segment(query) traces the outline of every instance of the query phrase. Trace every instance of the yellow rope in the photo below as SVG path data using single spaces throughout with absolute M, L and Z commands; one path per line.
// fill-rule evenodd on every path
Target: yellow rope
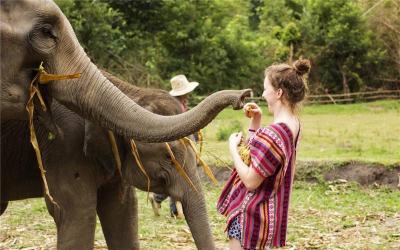
M 203 139 L 204 139 L 202 130 L 200 130 L 198 131 L 198 135 L 199 151 L 199 157 L 201 157 L 203 146 Z
M 41 99 L 41 95 L 37 93 L 40 93 L 38 89 L 35 85 L 35 82 L 38 78 L 40 74 L 39 72 L 30 83 L 29 92 L 29 98 L 26 107 L 26 109 L 28 113 L 29 118 L 30 140 L 33 147 L 35 151 L 36 156 L 42 179 L 44 185 L 45 193 L 49 199 L 53 204 L 59 208 L 60 208 L 58 204 L 54 200 L 50 193 L 48 186 L 47 180 L 45 175 L 46 171 L 44 168 L 41 156 L 41 153 L 39 145 L 37 139 L 33 122 L 34 110 L 34 97 L 40 95 L 39 99 Z M 46 110 L 44 103 L 45 102 L 40 101 L 42 106 L 42 110 Z
M 203 168 L 203 169 L 207 176 L 211 179 L 214 184 L 218 184 L 218 182 L 213 173 L 211 169 L 200 157 L 198 152 L 197 151 L 196 146 L 195 146 L 193 141 L 187 137 L 183 138 L 191 147 L 194 151 L 196 155 L 196 157 L 199 161 L 199 162 Z
M 70 79 L 79 78 L 81 75 L 81 73 L 77 73 L 64 75 L 52 74 L 47 73 L 42 65 L 44 63 L 42 62 L 39 67 L 39 69 L 38 69 L 40 74 L 39 77 L 39 83 L 42 84 L 46 84 L 51 81 L 58 80 L 66 80 Z
M 131 152 L 134 157 L 137 164 L 140 169 L 146 177 L 148 182 L 147 193 L 147 201 L 149 201 L 150 185 L 150 179 L 147 173 L 144 168 L 141 159 L 140 161 L 140 156 L 135 143 L 133 139 L 131 139 L 130 142 L 131 148 Z
M 108 138 L 111 145 L 112 152 L 115 160 L 116 164 L 117 171 L 122 181 L 122 176 L 121 161 L 118 148 L 115 137 L 112 131 L 108 130 Z
M 183 168 L 180 164 L 176 159 L 168 143 L 166 142 L 165 144 L 168 151 L 171 157 L 171 159 L 175 166 L 178 172 L 193 188 L 196 192 L 198 192 L 197 188 L 194 185 L 190 178 L 186 173 Z
M 50 193 L 45 173 L 47 172 L 44 168 L 43 163 L 41 156 L 41 153 L 36 134 L 33 122 L 34 110 L 34 97 L 37 96 L 41 105 L 42 110 L 46 112 L 47 110 L 45 103 L 38 87 L 36 81 L 42 84 L 48 83 L 49 81 L 54 80 L 70 79 L 80 77 L 80 74 L 66 75 L 54 75 L 46 73 L 41 63 L 39 67 L 37 75 L 33 79 L 30 84 L 29 89 L 29 98 L 26 107 L 28 114 L 29 119 L 30 139 L 32 145 L 35 151 L 36 156 L 42 179 L 44 185 L 45 193 L 51 202 L 56 206 L 60 208 L 57 202 L 56 203 Z

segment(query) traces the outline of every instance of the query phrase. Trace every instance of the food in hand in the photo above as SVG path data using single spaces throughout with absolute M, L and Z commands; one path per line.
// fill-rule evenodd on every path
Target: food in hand
M 242 141 L 242 143 L 238 145 L 238 151 L 241 158 L 246 165 L 249 166 L 250 164 L 251 159 L 250 154 L 250 148 L 248 144 L 244 144 Z
M 251 104 L 247 104 L 245 108 L 244 107 L 245 113 L 245 115 L 250 118 L 253 117 L 254 113 L 254 111 L 252 110 L 256 109 L 256 106 Z

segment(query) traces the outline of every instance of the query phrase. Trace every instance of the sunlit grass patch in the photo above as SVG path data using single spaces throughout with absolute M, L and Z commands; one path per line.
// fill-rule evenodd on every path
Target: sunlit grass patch
M 400 192 L 386 188 L 366 189 L 354 183 L 336 182 L 321 184 L 314 184 L 303 182 L 296 182 L 294 187 L 290 205 L 288 231 L 288 245 L 301 249 L 400 249 L 400 202 Z M 0 249 L 18 249 L 22 248 L 47 249 L 55 249 L 56 235 L 55 225 L 51 217 L 47 212 L 44 201 L 40 199 L 27 200 L 12 202 L 6 212 L 1 218 L 0 229 L 2 233 L 0 240 Z M 169 216 L 168 200 L 163 203 L 160 217 L 155 217 L 150 204 L 146 202 L 147 193 L 138 191 L 139 211 L 139 236 L 141 249 L 151 249 L 155 250 L 170 249 L 196 249 L 188 227 L 184 220 L 177 220 Z M 207 183 L 202 187 L 205 193 L 209 218 L 212 231 L 218 249 L 224 249 L 228 246 L 225 230 L 225 218 L 216 212 L 216 203 L 222 188 L 222 183 L 216 186 Z M 99 223 L 97 223 L 95 249 L 106 249 L 106 246 Z
M 353 160 L 369 162 L 379 162 L 387 164 L 392 164 L 400 161 L 400 102 L 396 100 L 374 102 L 342 105 L 313 105 L 303 107 L 301 114 L 302 131 L 298 154 L 298 160 L 313 160 L 346 161 Z M 236 121 L 241 124 L 246 132 L 249 122 L 243 115 L 242 111 L 234 111 L 230 109 L 225 109 L 211 124 L 204 129 L 205 144 L 204 149 L 205 158 L 210 162 L 220 166 L 222 162 L 228 164 L 231 162 L 228 152 L 228 146 L 227 141 L 217 141 L 217 133 L 234 121 Z M 265 117 L 263 124 L 266 125 L 272 121 L 272 117 L 268 113 L 267 108 L 263 106 L 263 113 Z

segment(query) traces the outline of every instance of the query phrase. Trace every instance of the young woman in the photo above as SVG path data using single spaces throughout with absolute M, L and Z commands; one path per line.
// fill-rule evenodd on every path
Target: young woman
M 217 204 L 218 211 L 227 217 L 227 229 L 230 249 L 261 249 L 285 246 L 290 195 L 293 182 L 297 143 L 300 131 L 300 125 L 297 113 L 298 104 L 304 99 L 307 89 L 303 76 L 310 71 L 310 60 L 301 59 L 294 62 L 292 66 L 287 64 L 272 65 L 265 70 L 264 91 L 262 96 L 267 102 L 269 111 L 273 116 L 273 123 L 266 127 L 261 127 L 262 111 L 255 103 L 249 103 L 244 106 L 245 115 L 251 119 L 249 130 L 250 164 L 246 165 L 239 154 L 238 147 L 242 140 L 242 133 L 232 134 L 229 139 L 229 147 L 235 168 L 224 188 Z

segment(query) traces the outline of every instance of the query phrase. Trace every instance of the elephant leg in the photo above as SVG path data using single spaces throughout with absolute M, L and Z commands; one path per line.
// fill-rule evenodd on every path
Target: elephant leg
M 47 177 L 49 182 L 50 192 L 55 202 L 59 205 L 56 205 L 46 197 L 46 204 L 49 212 L 55 221 L 57 228 L 57 249 L 93 249 L 96 223 L 97 188 L 94 179 L 83 173 L 77 171 L 72 174 L 63 167 L 58 175 L 49 171 Z
M 109 249 L 139 249 L 138 232 L 137 199 L 134 187 L 125 185 L 122 200 L 120 194 L 120 183 L 111 183 L 99 189 L 98 198 L 97 210 L 107 244 Z
M 0 215 L 2 215 L 5 211 L 8 205 L 8 201 L 1 201 L 0 206 Z

